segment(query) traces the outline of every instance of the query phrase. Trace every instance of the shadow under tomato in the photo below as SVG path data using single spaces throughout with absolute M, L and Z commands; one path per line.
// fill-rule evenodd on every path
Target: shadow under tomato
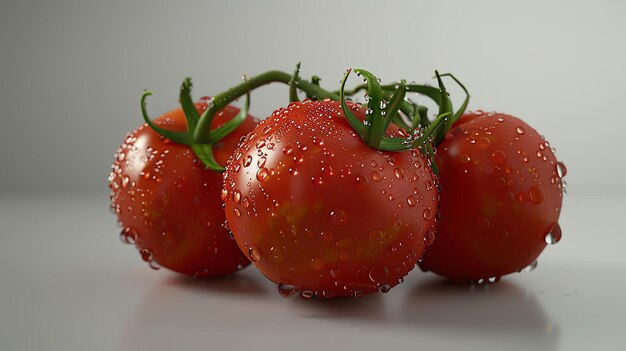
M 292 303 L 298 310 L 300 316 L 307 318 L 312 318 L 359 321 L 381 321 L 385 320 L 385 295 L 377 293 L 363 296 L 357 299 L 353 297 L 337 297 L 330 299 L 319 299 L 304 300 L 294 296 Z
M 455 284 L 438 277 L 423 278 L 409 293 L 405 302 L 405 311 L 403 322 L 434 332 L 453 335 L 462 335 L 466 345 L 485 350 L 556 350 L 559 337 L 558 327 L 549 320 L 546 313 L 534 294 L 527 293 L 515 283 L 505 280 L 489 285 L 479 285 Z
M 237 295 L 263 295 L 271 292 L 269 290 L 271 284 L 267 284 L 262 276 L 249 272 L 250 266 L 243 270 L 227 276 L 223 277 L 205 278 L 195 279 L 191 277 L 183 275 L 174 275 L 164 281 L 164 285 L 186 289 L 203 293 L 211 293 L 211 292 L 223 294 L 226 296 L 234 294 Z

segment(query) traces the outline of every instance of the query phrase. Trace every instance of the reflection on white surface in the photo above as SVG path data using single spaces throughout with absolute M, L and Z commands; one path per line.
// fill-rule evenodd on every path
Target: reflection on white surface
M 485 350 L 556 350 L 559 332 L 533 294 L 528 294 L 514 283 L 506 281 L 490 286 L 476 286 L 454 285 L 435 277 L 423 277 L 401 286 L 392 293 L 367 296 L 361 299 L 343 298 L 323 301 L 279 298 L 273 285 L 251 268 L 229 278 L 204 281 L 196 281 L 178 276 L 164 277 L 147 291 L 128 323 L 122 341 L 122 350 L 169 350 L 182 347 L 201 347 L 204 341 L 221 348 L 242 349 L 248 346 L 258 349 L 281 349 L 281 345 L 299 345 L 298 350 L 320 349 L 340 347 L 379 350 L 387 345 L 416 346 L 436 345 L 445 349 L 467 345 Z M 264 344 L 255 346 L 252 338 L 261 338 Z
M 452 285 L 433 275 L 414 270 L 403 283 L 386 294 L 370 295 L 360 299 L 344 298 L 323 301 L 280 298 L 275 286 L 251 266 L 228 278 L 197 281 L 162 270 L 151 271 L 132 249 L 119 243 L 114 218 L 108 213 L 106 197 L 0 197 L 0 350 L 256 350 L 352 350 L 537 350 L 622 350 L 626 344 L 626 304 L 622 303 L 626 292 L 626 256 L 622 254 L 626 239 L 622 234 L 626 204 L 623 197 L 568 197 L 562 220 L 563 241 L 545 250 L 535 271 L 506 277 L 498 284 L 483 286 Z

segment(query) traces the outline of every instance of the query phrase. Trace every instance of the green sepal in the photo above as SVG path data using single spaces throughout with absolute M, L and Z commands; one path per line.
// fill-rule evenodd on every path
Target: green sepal
M 404 100 L 406 93 L 406 81 L 402 80 L 397 88 L 389 100 L 389 102 L 385 111 L 385 117 L 384 115 L 385 121 L 383 134 L 388 127 L 388 126 L 395 117 L 398 116 L 398 111 L 400 108 L 401 104 Z
M 469 103 L 470 97 L 470 95 L 468 91 L 464 85 L 452 74 L 448 73 L 444 74 L 441 74 L 440 77 L 447 76 L 453 79 L 462 89 L 466 95 L 466 96 L 461 106 L 453 115 L 449 121 L 448 126 L 449 124 L 449 126 L 448 130 L 465 112 Z
M 415 128 L 416 128 L 420 125 L 423 127 L 428 127 L 431 123 L 429 119 L 428 118 L 428 108 L 424 106 L 420 105 L 415 105 L 415 108 L 414 113 L 412 119 L 414 129 Z
M 192 85 L 190 76 L 184 79 L 184 80 L 181 86 L 180 93 L 180 103 L 183 110 L 184 114 L 187 124 L 187 131 L 192 132 L 196 127 L 200 116 L 191 97 L 191 91 Z
M 355 73 L 363 76 L 367 82 L 368 100 L 365 121 L 365 134 L 363 140 L 369 146 L 377 149 L 385 132 L 385 124 L 383 113 L 381 113 L 383 110 L 383 97 L 382 90 L 377 77 L 365 70 L 361 69 L 354 69 Z
M 198 158 L 202 161 L 206 168 L 219 172 L 224 172 L 225 168 L 218 164 L 214 157 L 212 150 L 212 145 L 208 144 L 192 144 L 191 147 L 194 152 Z
M 358 119 L 354 116 L 348 107 L 346 103 L 344 92 L 345 84 L 350 73 L 351 73 L 351 69 L 348 69 L 342 81 L 339 93 L 339 97 L 341 104 L 341 106 L 345 116 L 349 123 L 361 138 L 363 138 L 365 129 L 365 125 Z
M 148 96 L 150 96 L 154 93 L 151 91 L 145 90 L 141 98 L 141 109 L 142 115 L 144 120 L 150 127 L 161 135 L 177 143 L 187 145 L 191 145 L 193 142 L 192 134 L 189 132 L 176 132 L 165 129 L 158 126 L 152 121 L 148 115 L 146 106 L 147 104 L 146 100 Z

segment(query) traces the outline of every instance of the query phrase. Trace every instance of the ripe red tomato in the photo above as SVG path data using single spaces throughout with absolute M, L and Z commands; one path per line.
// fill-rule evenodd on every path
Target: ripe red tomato
M 222 186 L 222 174 L 206 169 L 188 146 L 172 142 L 144 124 L 129 134 L 117 152 L 109 178 L 111 193 L 111 208 L 116 213 L 122 227 L 121 238 L 124 243 L 135 244 L 143 259 L 154 268 L 162 266 L 177 272 L 197 277 L 226 275 L 244 267 L 249 263 L 223 226 L 225 220 L 220 193 Z M 224 164 L 235 148 L 240 138 L 254 128 L 255 123 L 250 116 L 232 133 L 213 146 L 214 154 L 217 161 Z M 158 118 L 153 122 L 163 128 L 174 131 L 187 131 L 183 109 L 177 109 Z M 212 130 L 239 114 L 239 109 L 229 106 L 218 113 L 212 123 Z M 196 103 L 196 110 L 201 111 L 207 108 L 207 103 Z
M 377 291 L 385 292 L 402 281 L 404 276 L 412 269 L 431 238 L 437 207 L 437 193 L 435 178 L 427 161 L 418 151 L 388 152 L 377 151 L 367 146 L 347 122 L 339 101 L 306 101 L 291 103 L 288 107 L 277 110 L 250 133 L 228 161 L 222 196 L 229 225 L 239 246 L 262 273 L 278 284 L 281 295 L 287 296 L 299 291 L 302 297 L 358 296 Z M 364 120 L 364 110 L 357 105 L 348 104 L 357 118 Z
M 441 220 L 436 226 L 436 240 L 427 250 L 420 265 L 423 270 L 432 271 L 456 281 L 494 282 L 504 275 L 532 266 L 548 242 L 558 242 L 561 234 L 558 220 L 561 209 L 565 169 L 564 165 L 558 161 L 549 145 L 537 131 L 516 117 L 500 113 L 486 113 L 480 111 L 463 115 L 446 135 L 444 140 L 437 148 L 437 164 L 439 168 L 441 191 L 440 208 Z

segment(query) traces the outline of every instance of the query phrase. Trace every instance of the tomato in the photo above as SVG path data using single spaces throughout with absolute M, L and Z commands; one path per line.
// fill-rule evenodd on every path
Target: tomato
M 154 268 L 161 266 L 177 272 L 198 277 L 226 275 L 244 267 L 249 263 L 223 226 L 225 220 L 220 193 L 222 186 L 222 174 L 205 169 L 189 146 L 172 142 L 144 124 L 129 134 L 117 152 L 109 178 L 111 193 L 111 208 L 116 214 L 122 227 L 121 238 L 124 243 L 135 244 L 143 259 Z M 232 133 L 213 146 L 214 154 L 217 161 L 224 164 L 235 148 L 240 138 L 254 128 L 255 123 L 250 116 Z M 154 123 L 163 128 L 174 131 L 186 131 L 186 123 L 182 109 L 177 109 L 157 118 Z M 212 123 L 213 129 L 238 115 L 240 110 L 230 105 L 218 113 Z M 207 108 L 206 102 L 194 104 L 199 112 Z
M 298 101 L 276 111 L 249 134 L 227 163 L 222 197 L 229 226 L 239 246 L 262 273 L 278 284 L 280 295 L 287 296 L 299 292 L 302 298 L 344 296 L 357 296 L 378 291 L 385 292 L 399 283 L 414 266 L 432 236 L 437 208 L 437 185 L 427 159 L 418 151 L 388 152 L 378 151 L 367 146 L 346 120 L 339 101 Z M 359 105 L 349 104 L 351 110 L 358 119 L 364 120 L 364 111 Z
M 518 118 L 506 114 L 477 112 L 463 115 L 446 135 L 443 141 L 437 148 L 436 160 L 439 170 L 441 188 L 440 213 L 442 219 L 436 226 L 436 240 L 427 250 L 420 265 L 423 270 L 431 271 L 457 281 L 495 282 L 504 275 L 536 265 L 535 261 L 545 247 L 547 242 L 555 242 L 560 239 L 561 231 L 558 222 L 562 202 L 565 168 L 563 164 L 558 161 L 548 143 L 536 130 Z

